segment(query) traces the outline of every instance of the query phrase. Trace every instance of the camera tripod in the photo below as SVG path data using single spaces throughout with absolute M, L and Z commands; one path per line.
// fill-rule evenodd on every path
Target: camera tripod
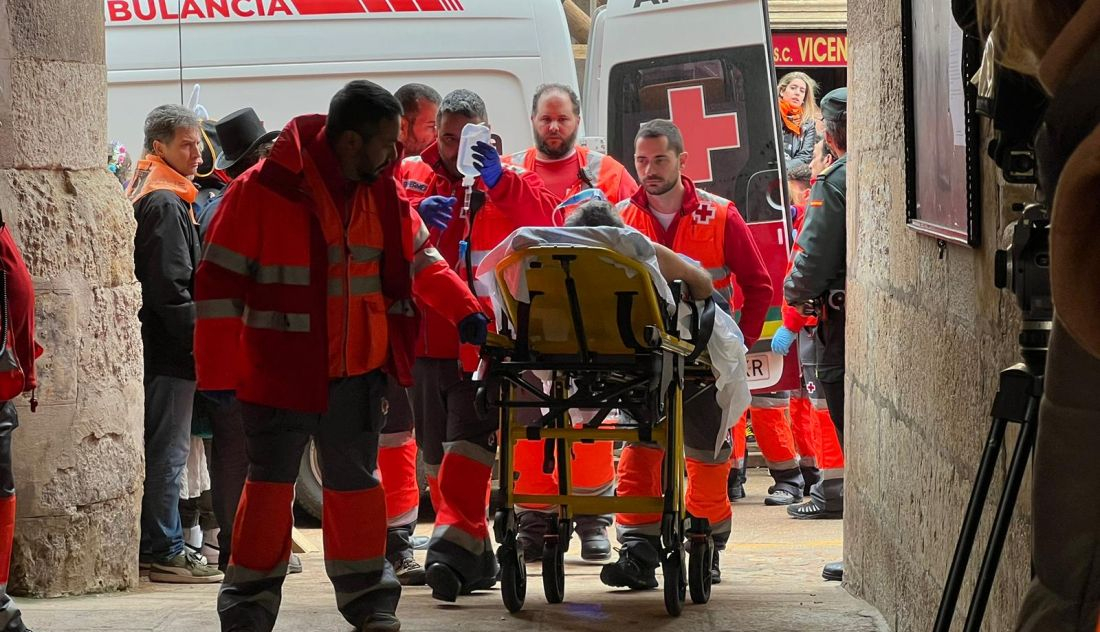
M 1012 247 L 997 253 L 995 285 L 1000 288 L 1010 288 L 1015 295 L 1025 318 L 1018 340 L 1023 361 L 1000 372 L 998 391 L 994 399 L 991 412 L 992 421 L 941 600 L 933 632 L 950 632 L 958 599 L 998 460 L 1009 424 L 1019 424 L 1019 431 L 993 524 L 963 628 L 965 632 L 979 632 L 1019 492 L 1036 440 L 1039 406 L 1043 392 L 1045 367 L 1053 316 L 1049 287 L 1049 217 L 1041 204 L 1032 204 L 1022 209 L 1022 218 L 1015 223 Z
M 1020 488 L 1034 445 L 1038 422 L 1038 410 L 1043 388 L 1042 363 L 1036 367 L 1026 363 L 1020 363 L 1001 371 L 999 389 L 994 401 L 991 414 L 993 418 L 943 594 L 933 632 L 949 632 L 954 617 L 956 605 L 973 547 L 1000 452 L 1005 440 L 1006 429 L 1010 423 L 1020 424 L 1020 428 L 987 546 L 967 614 L 964 631 L 977 632 L 980 628 Z

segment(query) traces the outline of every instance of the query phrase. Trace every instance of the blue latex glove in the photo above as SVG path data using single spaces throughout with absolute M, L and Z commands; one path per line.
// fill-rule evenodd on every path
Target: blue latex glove
M 235 401 L 235 391 L 231 390 L 212 390 L 210 391 L 199 391 L 204 397 L 220 406 L 229 406 Z
M 774 334 L 771 341 L 771 350 L 776 353 L 784 356 L 788 354 L 792 345 L 797 337 L 796 333 L 790 330 L 785 327 L 781 326 Z
M 489 319 L 483 314 L 479 312 L 475 312 L 462 319 L 458 325 L 458 330 L 460 341 L 468 344 L 481 345 L 486 342 L 487 336 Z
M 479 142 L 474 146 L 473 151 L 475 166 L 479 172 L 482 179 L 486 186 L 492 190 L 500 180 L 503 174 L 503 168 L 500 156 L 496 149 L 490 145 L 483 142 Z
M 453 215 L 453 208 L 456 203 L 456 197 L 436 196 L 428 196 L 423 200 L 418 207 L 418 211 L 423 221 L 427 224 L 429 228 L 446 229 Z

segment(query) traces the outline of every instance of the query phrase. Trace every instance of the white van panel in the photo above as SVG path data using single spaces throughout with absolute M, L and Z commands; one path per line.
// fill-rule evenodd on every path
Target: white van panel
M 643 0 L 635 7 L 637 0 L 609 0 L 604 10 L 599 12 L 593 25 L 585 90 L 585 117 L 589 123 L 588 134 L 607 135 L 608 89 L 601 89 L 601 78 L 605 79 L 611 68 L 623 62 L 649 58 L 656 54 L 664 55 L 718 49 L 749 44 L 766 44 L 768 28 L 759 9 L 760 0 Z M 691 23 L 690 33 L 683 33 L 676 26 L 681 23 Z M 608 29 L 601 24 L 613 19 L 618 23 L 615 29 Z
M 392 91 L 411 80 L 430 85 L 443 94 L 460 87 L 474 90 L 486 100 L 494 131 L 502 136 L 505 151 L 517 151 L 530 145 L 529 101 L 538 83 L 559 82 L 577 88 L 576 72 L 565 15 L 559 0 L 106 0 L 109 99 L 110 136 L 133 146 L 141 142 L 141 122 L 149 109 L 166 102 L 182 102 L 195 83 L 201 84 L 201 102 L 215 118 L 245 106 L 253 106 L 271 130 L 280 127 L 295 114 L 325 111 L 332 94 L 347 81 L 359 78 L 374 80 Z

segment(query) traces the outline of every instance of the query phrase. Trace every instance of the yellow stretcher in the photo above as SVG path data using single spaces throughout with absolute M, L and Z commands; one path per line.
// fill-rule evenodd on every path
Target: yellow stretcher
M 681 614 L 688 586 L 694 603 L 709 601 L 713 543 L 705 520 L 686 522 L 682 396 L 685 373 L 693 367 L 707 371 L 705 348 L 713 328 L 714 304 L 708 300 L 700 311 L 692 301 L 685 301 L 692 311 L 690 336 L 680 334 L 673 311 L 655 290 L 647 266 L 607 248 L 553 245 L 533 247 L 511 253 L 496 266 L 495 274 L 503 307 L 501 334 L 491 334 L 482 352 L 488 366 L 478 400 L 483 413 L 498 412 L 500 421 L 502 509 L 494 516 L 504 603 L 511 613 L 522 609 L 526 594 L 526 568 L 517 539 L 515 505 L 525 503 L 558 505 L 558 527 L 546 535 L 542 572 L 545 595 L 551 604 L 564 599 L 564 559 L 575 514 L 630 513 L 662 513 L 661 558 L 666 611 L 675 616 Z M 662 497 L 594 497 L 572 495 L 570 458 L 572 444 L 597 440 L 654 442 L 665 448 Z M 548 439 L 544 469 L 558 472 L 559 495 L 515 494 L 513 465 L 516 441 Z M 594 417 L 578 429 L 569 415 L 570 409 L 596 410 Z M 600 427 L 615 409 L 630 411 L 613 427 Z M 549 376 L 549 393 L 532 373 Z M 674 296 L 681 296 L 681 283 L 670 284 Z M 685 537 L 690 544 L 690 559 L 686 561 Z M 519 416 L 527 410 L 526 423 Z M 534 425 L 529 419 L 541 415 Z

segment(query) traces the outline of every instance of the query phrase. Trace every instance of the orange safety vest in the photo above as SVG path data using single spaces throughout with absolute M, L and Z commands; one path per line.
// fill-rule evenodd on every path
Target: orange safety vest
M 624 178 L 633 180 L 623 165 L 612 157 L 579 145 L 576 149 L 579 158 L 580 168 L 576 182 L 568 188 L 565 195 L 562 199 L 566 199 L 585 189 L 592 188 L 601 189 L 611 204 L 617 204 L 623 199 L 620 195 L 621 186 Z M 515 153 L 503 158 L 504 163 L 522 167 L 526 170 L 537 173 L 537 148 L 531 147 L 524 151 Z
M 303 164 L 306 180 L 313 192 L 328 253 L 327 316 L 329 376 L 333 378 L 360 375 L 381 367 L 385 362 L 387 350 L 387 323 L 385 299 L 382 294 L 381 267 L 384 239 L 376 202 L 367 187 L 356 187 L 353 199 L 343 212 L 337 208 L 314 162 L 306 160 Z
M 730 212 L 737 212 L 731 201 L 698 189 L 690 188 L 685 193 L 684 208 L 676 225 L 676 233 L 670 248 L 674 251 L 697 260 L 710 274 L 716 290 L 728 301 L 732 301 L 732 274 L 726 263 L 725 242 L 726 222 Z M 633 198 L 620 202 L 616 207 L 625 224 L 641 232 L 654 242 L 661 243 L 662 226 L 657 218 L 641 202 L 646 194 L 641 190 Z

